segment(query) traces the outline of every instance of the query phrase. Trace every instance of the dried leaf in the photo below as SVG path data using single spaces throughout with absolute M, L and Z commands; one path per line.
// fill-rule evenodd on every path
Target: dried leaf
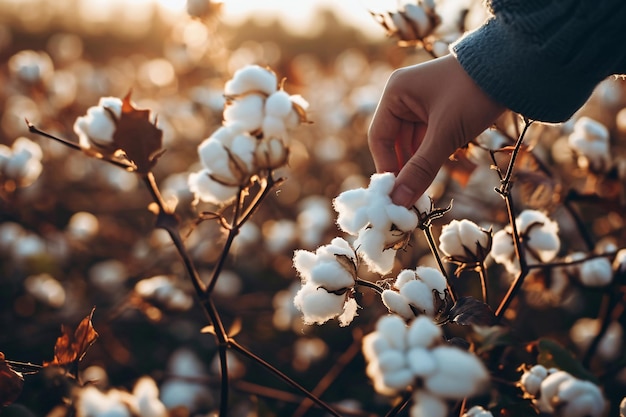
M 472 297 L 463 297 L 458 299 L 455 305 L 450 309 L 449 320 L 461 325 L 473 325 L 490 326 L 496 324 L 497 320 L 490 306 Z
M 95 310 L 95 306 L 87 317 L 81 321 L 72 335 L 71 329 L 66 326 L 62 326 L 62 335 L 58 337 L 54 349 L 54 357 L 53 361 L 44 363 L 44 366 L 57 365 L 66 365 L 78 362 L 82 359 L 89 348 L 98 338 L 98 334 L 95 330 L 92 324 L 92 317 Z
M 11 367 L 5 360 L 4 354 L 0 351 L 0 406 L 5 406 L 14 402 L 20 394 L 22 390 L 24 381 L 21 373 L 14 371 Z
M 157 159 L 163 154 L 162 143 L 162 131 L 155 126 L 150 120 L 150 110 L 141 110 L 134 108 L 130 100 L 130 92 L 123 100 L 121 116 L 117 122 L 116 130 L 113 136 L 114 143 L 119 149 L 123 150 L 128 160 L 134 164 L 138 173 L 144 174 L 150 171 L 156 163 Z
M 469 159 L 467 155 L 472 144 L 468 144 L 468 146 L 457 150 L 444 164 L 444 166 L 448 171 L 452 179 L 458 182 L 463 187 L 465 187 L 469 180 L 477 165 Z

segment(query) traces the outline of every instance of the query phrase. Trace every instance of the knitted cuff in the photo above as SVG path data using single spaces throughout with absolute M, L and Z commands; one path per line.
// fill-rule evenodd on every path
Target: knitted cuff
M 567 119 L 586 102 L 596 85 L 603 80 L 584 71 L 571 69 L 557 63 L 552 59 L 548 58 L 538 45 L 532 44 L 523 34 L 517 33 L 496 17 L 489 20 L 486 24 L 474 31 L 469 33 L 452 46 L 451 51 L 468 74 L 485 93 L 504 106 L 532 120 L 547 122 L 561 122 Z

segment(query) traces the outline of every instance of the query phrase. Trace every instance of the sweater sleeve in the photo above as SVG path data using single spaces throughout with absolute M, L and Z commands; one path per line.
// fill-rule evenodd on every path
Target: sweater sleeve
M 502 105 L 533 120 L 548 122 L 560 122 L 567 119 L 586 102 L 596 85 L 609 75 L 626 73 L 626 0 L 605 0 L 594 2 L 587 0 L 492 0 L 489 5 L 492 16 L 479 28 L 469 33 L 452 46 L 452 52 L 468 74 L 485 92 Z

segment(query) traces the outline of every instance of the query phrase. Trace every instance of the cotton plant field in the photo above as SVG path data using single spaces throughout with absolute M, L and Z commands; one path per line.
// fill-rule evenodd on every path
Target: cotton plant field
M 506 416 L 618 417 L 626 415 L 625 301 L 626 293 L 626 83 L 620 78 L 605 79 L 571 120 L 561 124 L 542 124 L 509 112 L 446 162 L 425 194 L 409 209 L 391 203 L 394 173 L 376 173 L 367 144 L 368 126 L 387 79 L 394 69 L 447 55 L 449 45 L 485 18 L 482 2 L 432 1 L 390 2 L 388 12 L 370 12 L 384 40 L 368 40 L 329 12 L 319 17 L 329 22 L 317 37 L 300 37 L 276 27 L 247 23 L 233 28 L 220 21 L 220 4 L 206 0 L 188 0 L 186 11 L 174 18 L 146 2 L 103 15 L 75 1 L 61 11 L 45 2 L 0 2 L 0 153 L 0 416 L 153 417 L 204 416 L 350 416 L 473 417 Z

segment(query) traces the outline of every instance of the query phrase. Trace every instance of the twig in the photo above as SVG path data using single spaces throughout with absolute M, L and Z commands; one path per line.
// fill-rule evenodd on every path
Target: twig
M 480 264 L 477 269 L 480 279 L 481 284 L 482 296 L 483 301 L 485 304 L 489 304 L 489 297 L 487 280 L 486 269 L 484 262 L 485 261 L 481 261 Z
M 450 282 L 447 272 L 437 248 L 433 238 L 432 233 L 431 224 L 426 227 L 422 228 L 427 240 L 431 251 L 433 255 L 437 261 L 439 268 L 446 280 L 446 285 L 452 301 L 452 303 L 455 303 L 457 298 L 455 291 Z
M 528 272 L 528 268 L 516 223 L 513 200 L 510 191 L 512 174 L 515 162 L 523 141 L 525 135 L 532 121 L 528 119 L 524 119 L 525 125 L 517 141 L 504 177 L 501 181 L 501 188 L 496 190 L 505 200 L 509 222 L 512 230 L 512 235 L 514 246 L 514 251 L 520 265 L 520 271 L 499 305 L 495 314 L 497 320 L 500 320 L 512 301 L 519 291 Z
M 327 411 L 335 417 L 341 417 L 341 415 L 326 403 L 313 394 L 282 372 L 260 357 L 251 352 L 241 345 L 237 343 L 234 339 L 230 339 L 229 345 L 234 350 L 263 366 L 272 373 L 293 387 L 299 390 L 319 406 Z
M 385 414 L 385 417 L 394 417 L 404 409 L 408 404 L 412 397 L 413 392 L 410 388 L 408 391 L 407 390 L 393 408 L 389 410 L 387 414 Z
M 354 358 L 361 350 L 362 333 L 355 330 L 353 343 L 350 346 L 335 362 L 333 366 L 324 376 L 312 391 L 312 394 L 319 397 L 324 393 L 342 371 Z M 294 412 L 293 417 L 300 417 L 304 416 L 313 404 L 313 400 L 306 398 Z

